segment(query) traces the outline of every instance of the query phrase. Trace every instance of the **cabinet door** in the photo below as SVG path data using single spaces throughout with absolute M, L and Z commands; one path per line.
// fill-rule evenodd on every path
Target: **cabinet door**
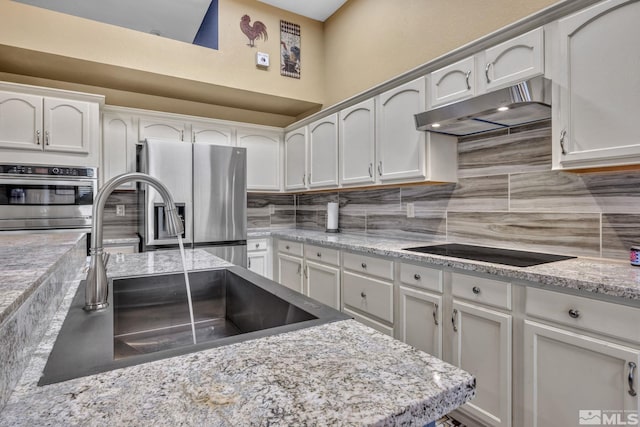
M 460 408 L 462 412 L 467 412 L 489 426 L 511 426 L 511 359 L 512 337 L 511 328 L 512 316 L 482 307 L 454 300 L 452 316 L 453 343 L 451 363 L 473 374 L 477 380 L 476 397 L 470 402 Z
M 198 123 L 192 123 L 191 142 L 196 143 L 201 143 L 217 145 L 232 146 L 233 144 L 233 128 L 218 125 Z
M 475 67 L 475 57 L 470 57 L 432 72 L 429 76 L 429 88 L 428 92 L 429 100 L 429 108 L 433 108 L 456 101 L 474 96 L 476 93 L 475 77 L 474 73 Z
M 122 174 L 136 171 L 136 138 L 135 119 L 131 116 L 115 113 L 104 112 L 102 123 L 103 135 L 102 178 L 102 184 L 116 176 Z M 118 189 L 135 189 L 135 182 L 122 184 Z
M 169 119 L 159 118 L 140 118 L 139 123 L 139 140 L 142 141 L 148 138 L 156 138 L 177 141 L 184 141 L 185 127 L 184 122 Z
M 303 262 L 302 258 L 294 257 L 286 254 L 278 253 L 278 277 L 279 283 L 302 294 L 304 290 L 303 286 L 304 284 L 303 280 L 302 267 Z
M 525 320 L 524 332 L 525 344 L 524 367 L 525 426 L 549 427 L 585 424 L 598 425 L 636 425 L 638 420 L 638 366 L 640 362 L 640 351 L 542 324 Z M 604 417 L 616 421 L 607 423 Z
M 281 135 L 274 133 L 259 133 L 255 131 L 249 131 L 239 130 L 237 136 L 237 142 L 239 147 L 247 148 L 247 190 L 278 191 L 281 189 L 281 162 L 280 158 L 281 154 Z
M 285 135 L 285 190 L 298 190 L 307 188 L 306 152 L 307 144 L 306 127 L 292 132 Z
M 313 123 L 308 126 L 309 132 L 309 157 L 308 184 L 310 188 L 329 187 L 336 187 L 338 184 L 338 133 L 337 112 Z
M 42 118 L 43 98 L 40 96 L 19 94 L 8 92 L 0 92 L 0 147 L 34 150 L 42 150 L 44 134 L 43 135 Z
M 482 70 L 478 70 L 478 74 L 483 76 L 486 90 L 488 91 L 524 80 L 544 73 L 544 42 L 543 29 L 539 28 L 488 49 L 484 53 L 485 60 L 483 64 Z
M 247 252 L 247 268 L 252 271 L 265 277 L 267 276 L 266 273 L 267 261 L 268 259 L 267 252 L 261 251 L 256 252 Z
M 380 95 L 377 111 L 378 141 L 377 155 L 378 163 L 376 167 L 381 181 L 419 178 L 423 179 L 425 175 L 425 132 L 416 130 L 414 115 L 425 110 L 425 78 L 419 78 Z
M 553 78 L 559 93 L 554 92 L 554 110 L 557 120 L 553 125 L 554 166 L 563 168 L 608 166 L 635 163 L 640 163 L 640 143 L 637 126 L 637 114 L 640 109 L 640 57 L 637 53 L 640 36 L 640 2 L 629 0 L 609 0 L 597 4 L 558 22 L 558 40 L 551 45 L 559 46 L 559 54 L 555 56 L 554 73 Z
M 374 173 L 375 161 L 375 102 L 372 98 L 341 111 L 339 115 L 339 147 L 340 185 L 365 184 L 376 182 Z
M 441 310 L 442 304 L 442 297 L 438 295 L 400 286 L 399 290 L 400 316 L 398 326 L 399 334 L 397 338 L 410 345 L 428 353 L 438 358 L 442 358 L 442 314 Z
M 44 114 L 45 150 L 50 151 L 56 151 L 89 154 L 90 150 L 90 104 L 86 102 L 45 97 L 44 100 Z
M 310 261 L 305 261 L 305 274 L 307 282 L 307 295 L 312 298 L 322 303 L 332 307 L 338 310 L 340 309 L 340 269 L 338 268 Z

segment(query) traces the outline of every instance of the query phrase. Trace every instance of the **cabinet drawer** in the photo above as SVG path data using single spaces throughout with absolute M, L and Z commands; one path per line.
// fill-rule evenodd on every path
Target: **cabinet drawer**
M 393 322 L 393 284 L 348 272 L 343 272 L 343 296 L 345 305 L 355 308 L 391 323 Z
M 393 261 L 384 259 L 370 257 L 352 253 L 344 253 L 343 258 L 343 265 L 345 269 L 347 269 L 366 274 L 379 277 L 384 279 L 393 280 Z
M 389 336 L 393 337 L 393 328 L 392 328 L 374 320 L 350 310 L 345 308 L 343 311 L 346 314 L 352 317 L 357 321 L 380 332 Z
M 442 270 L 411 264 L 402 263 L 400 266 L 400 279 L 402 283 L 425 289 L 442 292 Z
M 303 243 L 283 240 L 278 240 L 278 251 L 284 253 L 292 255 L 301 256 L 303 255 Z
M 640 309 L 608 302 L 529 287 L 526 291 L 526 314 L 562 324 L 612 336 L 640 344 Z
M 252 251 L 256 251 L 267 250 L 268 246 L 268 242 L 267 239 L 253 239 L 247 241 L 247 251 L 251 252 Z
M 326 248 L 317 246 L 309 245 L 305 245 L 304 250 L 304 255 L 307 260 L 312 260 L 338 266 L 339 264 L 339 251 L 335 249 Z
M 456 273 L 452 273 L 452 290 L 453 296 L 484 304 L 506 309 L 511 309 L 511 284 L 507 282 L 492 279 L 469 275 Z

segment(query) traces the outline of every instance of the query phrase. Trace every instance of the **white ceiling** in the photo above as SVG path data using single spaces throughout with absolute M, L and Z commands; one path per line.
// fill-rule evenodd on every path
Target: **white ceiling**
M 294 13 L 300 15 L 323 22 L 328 18 L 348 0 L 257 0 L 259 1 Z

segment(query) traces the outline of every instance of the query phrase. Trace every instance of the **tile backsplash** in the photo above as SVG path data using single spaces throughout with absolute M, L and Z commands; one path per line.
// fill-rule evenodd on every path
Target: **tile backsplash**
M 551 124 L 546 122 L 532 126 L 526 126 L 485 136 L 461 138 L 458 143 L 459 163 L 459 183 L 352 190 L 295 195 L 280 195 L 248 194 L 249 229 L 285 226 L 321 230 L 325 228 L 327 202 L 339 202 L 339 227 L 345 232 L 402 237 L 427 241 L 433 240 L 470 243 L 584 256 L 612 258 L 627 260 L 629 247 L 640 242 L 640 172 L 605 172 L 581 174 L 551 170 Z M 407 203 L 414 203 L 415 217 L 407 219 Z

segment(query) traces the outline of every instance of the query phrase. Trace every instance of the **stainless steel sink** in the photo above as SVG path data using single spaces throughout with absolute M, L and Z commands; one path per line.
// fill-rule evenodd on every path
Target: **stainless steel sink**
M 348 318 L 349 317 L 329 307 L 240 267 L 192 272 L 189 276 L 193 302 L 197 344 L 193 344 L 189 312 L 183 274 L 169 274 L 115 279 L 111 281 L 109 308 L 99 312 L 87 312 L 82 309 L 84 302 L 84 288 L 81 284 L 68 313 L 39 383 L 43 385 L 114 369 L 242 341 Z

